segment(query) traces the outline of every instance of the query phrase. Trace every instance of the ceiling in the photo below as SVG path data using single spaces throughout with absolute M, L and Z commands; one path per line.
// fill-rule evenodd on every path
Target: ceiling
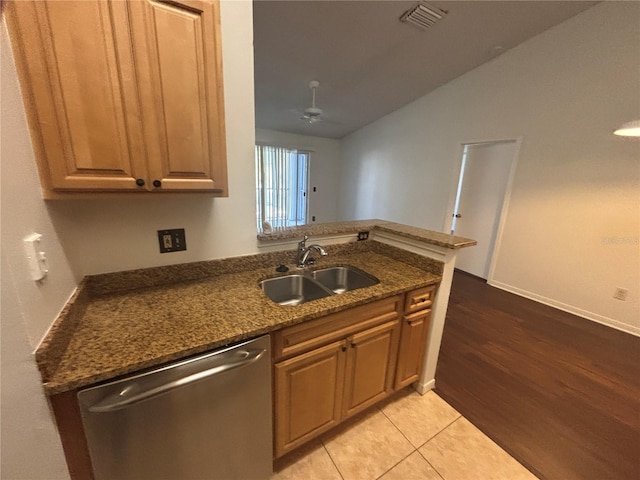
M 327 0 L 254 0 L 255 101 L 256 127 L 292 133 L 331 138 L 340 138 L 407 104 L 468 71 L 492 59 L 511 48 L 598 3 L 593 1 L 428 1 L 430 5 L 449 12 L 438 24 L 424 31 L 399 21 L 399 17 L 418 1 L 394 0 L 331 1 Z M 320 81 L 316 103 L 323 111 L 323 121 L 311 124 L 300 120 L 304 109 L 311 105 L 310 80 Z

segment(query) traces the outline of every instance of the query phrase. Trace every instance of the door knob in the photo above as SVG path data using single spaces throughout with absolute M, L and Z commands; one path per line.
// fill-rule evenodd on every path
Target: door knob
M 457 213 L 459 214 L 457 214 L 452 215 L 456 218 L 461 218 L 461 214 Z

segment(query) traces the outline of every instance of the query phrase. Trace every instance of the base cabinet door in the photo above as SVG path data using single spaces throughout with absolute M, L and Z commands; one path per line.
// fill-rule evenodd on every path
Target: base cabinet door
M 343 419 L 367 408 L 391 393 L 393 389 L 393 381 L 396 364 L 400 326 L 399 320 L 395 320 L 354 335 L 348 339 L 345 387 L 343 403 Z
M 339 423 L 341 415 L 341 400 L 343 395 L 344 373 L 346 350 L 346 341 L 339 341 L 275 364 L 275 404 L 276 408 L 275 437 L 275 453 L 277 457 L 298 446 L 322 432 L 329 429 Z
M 421 374 L 426 344 L 430 323 L 431 309 L 426 309 L 403 317 L 396 375 L 395 388 L 398 389 L 410 384 L 417 380 Z
M 398 295 L 285 328 L 273 334 L 274 349 L 275 457 L 280 457 L 350 417 L 374 405 L 398 389 L 417 380 L 421 372 L 429 326 L 430 308 L 435 286 L 426 286 L 402 295 Z

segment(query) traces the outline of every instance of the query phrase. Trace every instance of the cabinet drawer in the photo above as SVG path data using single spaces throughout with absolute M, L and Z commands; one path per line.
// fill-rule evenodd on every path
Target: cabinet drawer
M 274 359 L 278 360 L 298 354 L 347 336 L 373 326 L 387 322 L 396 318 L 401 314 L 402 302 L 402 295 L 395 296 L 326 316 L 277 331 L 273 335 L 273 351 Z
M 435 293 L 436 285 L 431 285 L 411 291 L 406 294 L 406 298 L 404 308 L 404 313 L 412 313 L 425 308 L 431 307 Z

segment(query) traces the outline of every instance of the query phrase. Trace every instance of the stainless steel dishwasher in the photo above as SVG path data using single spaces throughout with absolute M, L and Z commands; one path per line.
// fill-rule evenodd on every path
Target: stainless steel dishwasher
M 268 335 L 116 381 L 82 390 L 77 394 L 96 480 L 207 480 L 211 479 L 232 480 L 268 479 L 272 471 L 272 426 L 270 344 Z

